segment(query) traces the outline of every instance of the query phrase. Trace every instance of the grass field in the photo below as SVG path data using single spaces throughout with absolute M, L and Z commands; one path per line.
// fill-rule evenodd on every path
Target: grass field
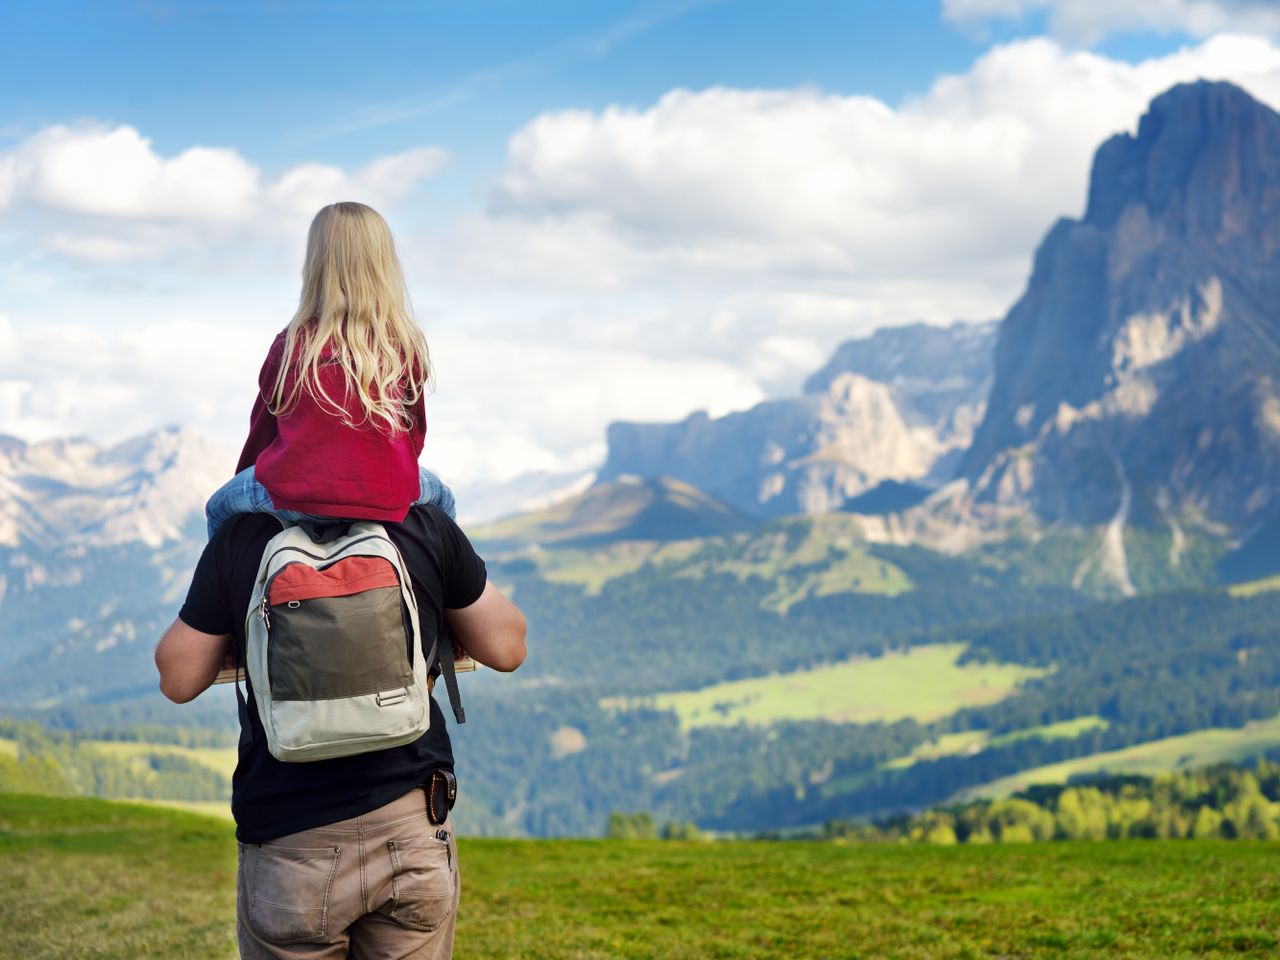
M 840 845 L 833 843 L 724 842 L 508 841 L 463 839 L 460 852 L 464 882 L 456 954 L 460 958 L 699 958 L 818 957 L 954 960 L 961 958 L 1178 958 L 1274 956 L 1280 948 L 1280 876 L 1274 868 L 1280 846 L 1252 842 L 1166 841 L 957 847 Z M 0 920 L 7 929 L 0 956 L 38 960 L 137 957 L 159 960 L 233 957 L 235 847 L 228 824 L 177 812 L 101 801 L 0 796 Z
M 169 744 L 158 744 L 144 742 L 97 740 L 85 741 L 85 745 L 101 753 L 122 759 L 143 761 L 152 755 L 173 755 L 186 757 L 223 775 L 230 781 L 237 762 L 237 747 L 216 747 L 190 748 Z
M 1043 674 L 1040 670 L 1015 665 L 955 663 L 965 648 L 959 644 L 934 644 L 870 659 L 861 658 L 820 668 L 776 676 L 723 683 L 692 692 L 668 693 L 631 701 L 609 700 L 604 705 L 618 707 L 641 702 L 676 712 L 683 728 L 740 723 L 764 725 L 775 721 L 824 719 L 833 722 L 863 723 L 911 718 L 929 722 L 964 707 L 994 703 L 1012 694 L 1023 680 Z
M 962 793 L 962 799 L 1004 796 L 1036 784 L 1061 784 L 1075 776 L 1097 772 L 1154 775 L 1167 771 L 1204 766 L 1222 762 L 1241 762 L 1280 747 L 1280 716 L 1267 721 L 1256 722 L 1239 729 L 1208 729 L 1027 770 Z
M 1066 721 L 1025 729 L 1010 733 L 991 736 L 987 731 L 975 730 L 946 734 L 918 746 L 908 755 L 888 762 L 884 766 L 889 769 L 901 769 L 909 767 L 918 761 L 937 759 L 941 757 L 975 753 L 989 747 L 996 747 L 1026 739 L 1040 739 L 1044 740 L 1071 739 L 1091 730 L 1100 728 L 1104 729 L 1109 725 L 1105 719 L 1097 716 L 1085 716 Z

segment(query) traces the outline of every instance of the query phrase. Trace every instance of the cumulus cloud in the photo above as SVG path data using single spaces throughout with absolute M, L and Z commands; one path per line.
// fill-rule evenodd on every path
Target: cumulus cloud
M 474 480 L 502 481 L 527 471 L 561 472 L 590 469 L 603 459 L 603 425 L 618 419 L 657 421 L 680 419 L 696 408 L 719 414 L 750 406 L 765 398 L 750 372 L 723 361 L 694 357 L 652 357 L 625 350 L 593 348 L 552 342 L 534 345 L 455 334 L 433 338 L 432 355 L 438 372 L 437 393 L 428 400 L 429 427 L 425 460 L 446 474 Z
M 17 324 L 0 316 L 0 432 L 33 439 L 83 434 L 102 441 L 117 441 L 170 422 L 199 426 L 226 443 L 229 450 L 241 439 L 254 393 L 257 370 L 264 348 L 262 331 L 235 328 L 212 319 L 189 320 L 179 317 L 117 329 L 89 324 Z
M 911 277 L 927 282 L 977 276 L 1006 284 L 1012 272 L 1024 270 L 1031 248 L 1055 217 L 1082 207 L 1091 153 L 1109 134 L 1132 128 L 1150 98 L 1177 82 L 1205 76 L 1236 79 L 1273 102 L 1280 87 L 1280 49 L 1261 38 L 1221 37 L 1176 54 L 1133 65 L 1037 39 L 995 48 L 964 74 L 940 78 L 928 93 L 895 109 L 876 99 L 810 90 L 675 90 L 647 109 L 612 107 L 601 112 L 565 111 L 539 116 L 511 138 L 507 165 L 485 214 L 461 222 L 453 249 L 470 254 L 487 273 L 531 282 L 607 290 L 650 282 L 744 283 L 772 288 L 835 284 L 853 292 L 863 283 Z
M 41 130 L 0 154 L 0 209 L 19 213 L 45 249 L 69 259 L 103 263 L 122 263 L 170 256 L 179 251 L 206 250 L 213 243 L 254 246 L 283 235 L 294 235 L 318 207 L 338 199 L 361 199 L 376 206 L 393 206 L 418 184 L 438 172 L 448 159 L 445 151 L 432 146 L 376 159 L 353 172 L 321 164 L 296 165 L 272 179 L 233 149 L 193 146 L 169 158 L 158 153 L 148 138 L 131 126 L 76 125 L 56 125 Z
M 1119 3 L 1114 0 L 943 0 L 943 14 L 946 19 L 963 27 L 983 26 L 993 20 L 1021 18 L 1032 12 L 1047 12 L 1050 27 L 1054 34 L 1073 43 L 1091 44 L 1113 33 L 1130 31 L 1181 32 L 1200 38 L 1224 31 L 1280 35 L 1280 11 L 1273 0 L 1129 0 Z

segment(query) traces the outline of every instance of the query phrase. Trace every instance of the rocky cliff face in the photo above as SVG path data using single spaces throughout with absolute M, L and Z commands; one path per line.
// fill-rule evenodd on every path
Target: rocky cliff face
M 1280 116 L 1229 84 L 1202 82 L 1176 87 L 1153 102 L 1134 136 L 1120 134 L 1096 153 L 1084 219 L 1059 221 L 1036 253 L 1030 285 L 1000 327 L 995 356 L 995 378 L 984 419 L 960 466 L 977 501 L 1026 505 L 1046 519 L 1093 523 L 1128 515 L 1151 523 L 1191 516 L 1246 530 L 1280 512 L 1280 137 Z
M 886 480 L 915 480 L 950 472 L 948 457 L 968 445 L 989 381 L 993 325 L 930 327 L 922 325 L 886 330 L 842 344 L 827 365 L 808 379 L 803 397 L 775 400 L 715 420 L 700 412 L 677 424 L 613 423 L 608 430 L 608 458 L 598 477 L 602 482 L 628 475 L 677 477 L 751 514 L 768 516 L 829 511 Z

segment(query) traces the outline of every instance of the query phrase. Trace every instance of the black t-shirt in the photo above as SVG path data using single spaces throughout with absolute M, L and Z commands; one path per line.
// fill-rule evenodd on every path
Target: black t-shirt
M 270 755 L 254 698 L 249 694 L 247 723 L 242 709 L 238 762 L 233 777 L 232 810 L 240 842 L 257 843 L 357 816 L 378 808 L 425 782 L 436 768 L 453 769 L 453 756 L 443 714 L 432 697 L 430 729 L 417 741 L 400 747 L 347 757 L 303 763 L 283 763 Z M 436 506 L 413 507 L 403 524 L 383 524 L 406 562 L 418 606 L 424 653 L 428 651 L 442 627 L 445 608 L 463 608 L 478 600 L 486 584 L 486 567 L 458 526 Z M 264 549 L 281 525 L 269 515 L 239 515 L 226 522 L 203 551 L 179 617 L 189 627 L 209 634 L 232 634 L 238 663 L 245 662 L 245 617 Z

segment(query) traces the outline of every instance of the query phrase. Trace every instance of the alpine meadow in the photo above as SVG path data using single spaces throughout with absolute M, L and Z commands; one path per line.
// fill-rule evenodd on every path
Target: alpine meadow
M 556 17 L 585 18 L 571 34 L 446 83 L 370 107 L 368 85 L 407 56 L 386 28 L 387 63 L 331 100 L 365 111 L 274 135 L 280 155 L 255 167 L 230 148 L 200 146 L 169 160 L 185 129 L 146 137 L 135 211 L 127 208 L 126 153 L 75 153 L 89 126 L 40 127 L 39 98 L 0 135 L 0 910 L 0 957 L 234 957 L 238 852 L 229 802 L 247 756 L 233 684 L 218 685 L 179 707 L 157 691 L 155 645 L 182 605 L 206 542 L 205 499 L 231 475 L 242 410 L 228 434 L 213 326 L 152 324 L 98 349 L 57 325 L 99 296 L 239 303 L 234 279 L 271 260 L 272 218 L 360 193 L 391 209 L 442 400 L 429 396 L 425 461 L 449 483 L 488 577 L 528 618 L 528 657 L 512 675 L 482 668 L 458 675 L 467 722 L 448 721 L 458 784 L 459 956 L 496 958 L 1280 957 L 1280 239 L 1280 21 L 1268 3 L 1117 3 L 1114 18 L 1071 0 L 1001 4 L 801 5 L 814 61 L 746 57 L 785 17 L 751 3 L 621 4 L 607 30 L 585 13 L 509 11 L 512 51 Z M 914 30 L 941 58 L 896 94 L 836 96 L 824 72 L 857 27 L 891 45 Z M 205 400 L 140 401 L 156 419 L 93 420 L 193 330 L 209 357 L 181 375 Z M 1057 188 L 1057 160 L 1031 137 L 1090 138 L 1073 215 L 1054 218 L 1026 198 Z M 1083 105 L 1018 128 L 1012 103 L 1020 77 L 1043 74 Z M 1017 293 L 976 316 L 980 287 L 1016 261 Z M 423 36 L 441 44 L 478 14 L 431 9 Z M 709 72 L 638 86 L 661 54 Z M 157 32 L 232 13 L 131 13 Z M 221 193 L 220 163 L 243 172 L 251 215 Z M 889 213 L 857 203 L 922 170 Z M 218 95 L 262 138 L 241 80 Z M 962 195 L 975 137 L 978 173 L 1009 193 Z M 301 11 L 248 4 L 233 15 L 284 26 Z M 526 293 L 537 343 L 503 331 Z M 0 13 L 0 28 L 34 39 L 37 13 Z M 50 199 L 84 168 L 91 202 Z M 39 334 L 19 326 L 46 295 L 51 327 Z M 898 77 L 862 40 L 867 75 Z M 356 142 L 365 135 L 400 152 L 369 160 Z M 952 203 L 964 208 L 961 228 L 928 219 Z M 72 115 L 117 115 L 89 94 Z M 996 243 L 1031 219 L 1025 250 Z M 507 154 L 480 153 L 491 121 Z M 99 367 L 122 351 L 138 366 Z

